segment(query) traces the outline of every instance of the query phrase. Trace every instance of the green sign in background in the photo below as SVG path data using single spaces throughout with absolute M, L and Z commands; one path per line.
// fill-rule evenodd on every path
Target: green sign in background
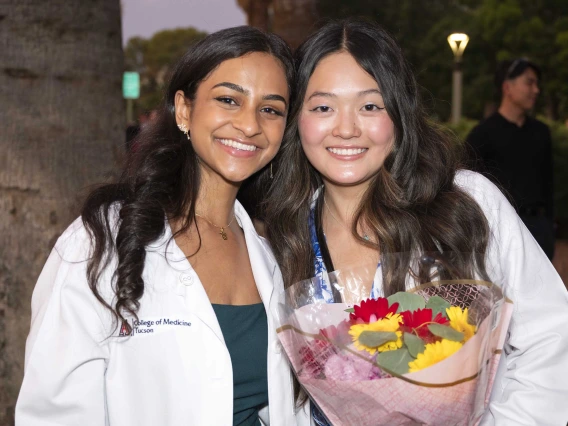
M 126 99 L 138 99 L 140 95 L 140 78 L 139 73 L 135 72 L 124 72 L 123 77 L 123 97 Z

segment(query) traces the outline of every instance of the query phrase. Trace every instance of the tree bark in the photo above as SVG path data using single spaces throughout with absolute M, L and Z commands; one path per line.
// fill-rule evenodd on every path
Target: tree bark
M 316 0 L 237 0 L 237 2 L 247 15 L 248 25 L 260 28 L 260 29 L 273 32 L 279 35 L 294 49 L 300 45 L 315 28 L 315 24 L 319 18 Z
M 315 25 L 319 18 L 316 0 L 273 0 L 273 19 L 271 31 L 279 35 L 295 50 L 315 29 Z
M 270 31 L 270 19 L 268 11 L 270 4 L 272 0 L 238 0 L 237 2 L 247 15 L 247 21 L 248 25 L 259 28 L 265 31 Z
M 41 269 L 58 236 L 79 213 L 80 193 L 89 185 L 104 180 L 111 172 L 116 159 L 123 148 L 125 133 L 124 105 L 121 93 L 121 79 L 123 68 L 121 37 L 120 5 L 118 0 L 1 0 L 0 5 L 0 121 L 2 128 L 0 135 L 0 425 L 11 425 L 17 396 L 23 375 L 25 340 L 29 330 L 31 293 Z

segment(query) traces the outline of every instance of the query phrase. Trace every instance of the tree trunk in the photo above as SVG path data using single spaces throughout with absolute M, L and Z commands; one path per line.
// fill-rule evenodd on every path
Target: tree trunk
M 317 0 L 237 0 L 237 2 L 247 15 L 248 25 L 256 27 L 266 31 L 270 31 L 275 33 L 282 37 L 293 49 L 297 48 L 314 29 L 314 26 L 319 17 L 317 10 Z
M 279 35 L 295 50 L 315 29 L 315 24 L 319 18 L 317 10 L 317 4 L 316 0 L 273 0 L 273 18 L 271 31 Z
M 79 213 L 80 193 L 89 185 L 104 180 L 111 172 L 117 156 L 123 149 L 125 130 L 124 106 L 121 94 L 121 77 L 123 69 L 121 38 L 120 5 L 118 0 L 5 0 L 0 3 L 0 121 L 2 128 L 0 135 L 0 425 L 11 425 L 17 396 L 23 374 L 25 340 L 29 330 L 31 294 L 41 268 L 58 236 Z
M 238 0 L 237 2 L 247 15 L 247 21 L 248 25 L 259 28 L 265 31 L 270 31 L 270 19 L 268 10 L 270 6 L 271 0 Z

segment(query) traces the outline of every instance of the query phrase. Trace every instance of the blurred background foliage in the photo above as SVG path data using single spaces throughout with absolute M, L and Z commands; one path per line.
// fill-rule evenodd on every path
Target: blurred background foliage
M 207 33 L 191 28 L 177 28 L 179 29 L 166 30 L 155 33 L 150 39 L 146 39 L 138 37 L 131 38 L 124 49 L 125 70 L 140 72 L 140 97 L 134 104 L 134 116 L 138 117 L 141 113 L 146 113 L 157 107 L 160 103 L 164 86 L 167 80 L 171 65 L 177 61 L 186 51 L 190 45 L 205 37 Z

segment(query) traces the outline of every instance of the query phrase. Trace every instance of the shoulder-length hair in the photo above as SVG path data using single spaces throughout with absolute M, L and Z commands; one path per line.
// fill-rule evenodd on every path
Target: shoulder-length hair
M 255 52 L 269 53 L 280 62 L 285 72 L 290 90 L 293 83 L 294 71 L 291 51 L 285 42 L 279 37 L 248 26 L 243 26 L 223 30 L 212 34 L 190 47 L 174 68 L 157 116 L 140 134 L 133 142 L 135 148 L 128 159 L 117 182 L 101 186 L 90 193 L 82 208 L 82 220 L 91 237 L 93 249 L 87 268 L 88 283 L 96 298 L 114 314 L 115 319 L 123 322 L 127 313 L 136 316 L 144 289 L 143 272 L 147 246 L 158 239 L 165 231 L 165 219 L 181 220 L 182 228 L 177 232 L 182 232 L 195 222 L 195 204 L 200 186 L 200 170 L 197 156 L 186 136 L 177 127 L 174 102 L 176 92 L 182 90 L 189 101 L 193 101 L 200 83 L 223 62 Z M 113 255 L 118 259 L 113 279 L 114 301 L 113 307 L 103 298 L 99 289 L 99 277 Z M 115 228 L 110 213 L 113 205 L 118 206 L 118 222 Z
M 386 110 L 394 125 L 395 133 L 393 147 L 362 199 L 355 216 L 351 233 L 363 244 L 375 248 L 381 253 L 385 295 L 403 290 L 413 255 L 417 253 L 435 253 L 440 261 L 453 268 L 453 275 L 472 278 L 474 270 L 485 270 L 483 261 L 488 243 L 488 223 L 478 204 L 468 195 L 454 184 L 454 178 L 460 163 L 455 147 L 449 137 L 428 120 L 420 101 L 418 88 L 413 74 L 399 46 L 389 34 L 375 23 L 354 19 L 327 23 L 310 36 L 295 52 L 296 78 L 288 126 L 281 149 L 277 156 L 274 178 L 264 209 L 266 232 L 282 270 L 286 287 L 314 275 L 314 252 L 311 245 L 308 221 L 315 191 L 322 185 L 322 178 L 309 162 L 302 149 L 298 127 L 298 121 L 310 77 L 322 59 L 337 52 L 347 52 L 378 83 Z M 363 223 L 374 232 L 374 243 L 361 238 L 357 233 L 357 223 Z

